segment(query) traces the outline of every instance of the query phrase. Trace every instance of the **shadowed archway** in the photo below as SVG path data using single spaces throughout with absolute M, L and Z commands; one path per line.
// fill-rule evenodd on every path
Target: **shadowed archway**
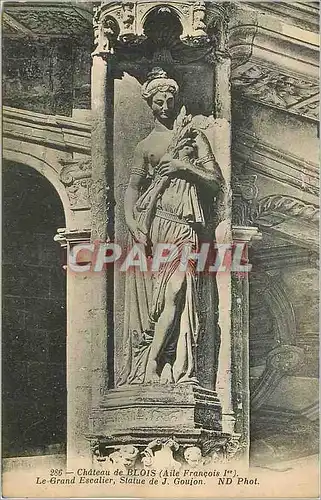
M 3 167 L 3 286 L 2 290 L 3 326 L 3 449 L 3 457 L 12 457 L 64 453 L 66 441 L 66 289 L 60 246 L 52 240 L 58 228 L 65 225 L 64 211 L 60 198 L 51 183 L 37 171 L 24 165 L 5 161 Z

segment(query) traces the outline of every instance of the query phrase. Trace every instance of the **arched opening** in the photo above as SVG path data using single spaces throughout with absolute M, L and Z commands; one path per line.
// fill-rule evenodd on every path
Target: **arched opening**
M 152 9 L 147 15 L 143 25 L 143 29 L 144 33 L 147 38 L 145 50 L 155 65 L 160 64 L 167 69 L 174 63 L 172 51 L 182 46 L 180 38 L 183 32 L 183 27 L 177 13 L 171 8 L 167 6 L 158 6 Z
M 65 225 L 64 210 L 57 192 L 46 178 L 30 167 L 6 161 L 3 166 L 3 298 L 2 302 L 3 314 L 2 354 L 3 376 L 3 456 L 8 457 L 65 454 L 66 436 L 66 277 L 62 266 L 61 249 L 53 239 L 58 228 Z

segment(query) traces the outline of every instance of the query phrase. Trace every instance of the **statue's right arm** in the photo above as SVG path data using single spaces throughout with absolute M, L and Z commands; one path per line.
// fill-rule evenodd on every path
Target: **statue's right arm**
M 126 223 L 130 230 L 134 232 L 136 228 L 136 223 L 134 215 L 134 208 L 137 201 L 140 195 L 141 187 L 146 177 L 147 167 L 146 154 L 145 156 L 144 150 L 141 143 L 137 147 L 134 154 L 133 165 L 129 182 L 125 195 L 124 206 Z

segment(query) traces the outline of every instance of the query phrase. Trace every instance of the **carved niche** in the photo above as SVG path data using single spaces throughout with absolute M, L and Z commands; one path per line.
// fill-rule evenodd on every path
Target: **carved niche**
M 130 57 L 127 61 L 134 61 L 158 63 L 186 62 L 208 56 L 215 48 L 222 50 L 225 40 L 223 33 L 226 27 L 226 21 L 228 14 L 227 4 L 207 2 L 203 0 L 173 0 L 157 5 L 155 1 L 116 1 L 106 1 L 96 8 L 94 16 L 95 49 L 94 55 L 108 56 L 118 51 L 118 56 L 126 58 L 126 52 L 130 51 Z

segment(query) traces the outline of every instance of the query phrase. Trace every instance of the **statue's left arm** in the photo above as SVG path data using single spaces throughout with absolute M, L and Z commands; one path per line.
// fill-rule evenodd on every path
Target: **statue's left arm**
M 223 181 L 222 173 L 219 165 L 214 155 L 210 144 L 207 137 L 202 131 L 198 131 L 195 141 L 197 149 L 197 159 L 184 165 L 186 171 L 196 177 L 201 183 L 205 183 L 207 187 L 211 187 L 215 190 L 219 189 Z

